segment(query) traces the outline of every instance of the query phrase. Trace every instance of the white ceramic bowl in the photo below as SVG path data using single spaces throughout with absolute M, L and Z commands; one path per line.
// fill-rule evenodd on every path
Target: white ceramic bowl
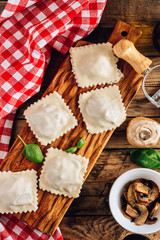
M 156 172 L 156 171 L 144 168 L 135 168 L 137 169 L 130 170 L 119 176 L 114 183 L 110 191 L 109 198 L 109 203 L 112 214 L 116 221 L 125 229 L 134 233 L 143 234 L 148 234 L 153 233 L 159 230 L 160 230 L 160 206 L 159 208 L 153 216 L 158 218 L 157 222 L 151 225 L 146 224 L 139 226 L 135 225 L 135 223 L 130 221 L 130 219 L 128 219 L 122 214 L 121 210 L 121 206 L 120 199 L 123 192 L 123 189 L 126 184 L 130 181 L 141 178 L 151 180 L 156 183 L 160 190 L 160 173 Z

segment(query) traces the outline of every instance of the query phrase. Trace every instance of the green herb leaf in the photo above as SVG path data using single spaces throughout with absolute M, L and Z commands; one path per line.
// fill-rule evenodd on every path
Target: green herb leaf
M 160 152 L 157 151 L 157 150 L 150 148 L 146 148 L 144 149 L 137 149 L 130 152 L 131 157 L 137 165 L 141 166 L 141 167 L 153 169 L 160 168 Z
M 27 144 L 24 148 L 23 154 L 27 157 L 26 158 L 30 160 L 31 161 L 38 163 L 42 163 L 42 162 L 44 158 L 43 154 L 42 154 L 41 150 L 38 145 L 34 144 Z
M 65 152 L 70 153 L 72 153 L 76 151 L 77 149 L 77 147 L 72 147 L 66 150 L 65 151 Z
M 84 138 L 83 137 L 78 141 L 77 146 L 77 148 L 82 148 L 84 146 L 85 142 Z
M 42 162 L 44 158 L 43 154 L 42 154 L 41 150 L 37 144 L 26 144 L 19 135 L 18 136 L 23 143 L 24 144 L 24 148 L 23 153 L 27 159 L 29 159 L 31 161 L 38 163 L 42 163 Z
M 79 148 L 82 148 L 84 146 L 85 142 L 84 138 L 82 137 L 78 142 L 76 147 L 72 147 L 66 150 L 65 151 L 65 152 L 70 153 L 72 153 L 76 151 L 78 147 Z

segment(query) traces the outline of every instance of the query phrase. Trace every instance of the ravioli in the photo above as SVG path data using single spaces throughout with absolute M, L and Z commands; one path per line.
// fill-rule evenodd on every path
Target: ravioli
M 73 128 L 77 125 L 77 121 L 75 117 L 73 115 L 71 111 L 62 98 L 57 92 L 53 92 L 27 108 L 24 113 L 26 119 L 31 129 L 40 143 L 43 145 L 45 145 L 49 144 L 56 139 L 63 135 L 68 131 Z
M 84 157 L 75 154 L 67 153 L 61 150 L 55 149 L 51 147 L 50 149 L 49 147 L 47 154 L 42 171 L 40 177 L 39 183 L 40 189 L 48 191 L 54 194 L 57 194 L 75 198 L 78 197 L 83 183 L 84 172 L 85 174 L 89 160 Z
M 91 86 L 96 85 L 116 83 L 123 77 L 123 73 L 118 69 L 117 64 L 118 59 L 114 54 L 112 47 L 112 44 L 108 42 L 109 43 L 87 45 L 79 47 L 74 47 L 70 49 L 71 62 L 72 66 L 72 70 L 75 76 L 78 86 L 83 88 Z
M 86 124 L 86 125 L 88 132 L 92 134 L 99 133 L 113 129 L 120 126 L 125 120 L 126 118 L 126 114 L 121 97 L 121 95 L 118 86 L 114 85 L 115 86 L 111 86 L 103 88 L 90 91 L 80 94 L 79 99 L 79 105 L 81 113 L 82 113 L 83 119 Z
M 34 170 L 26 170 L 28 171 L 14 172 L 9 171 L 7 172 L 0 172 L 0 213 L 17 213 L 36 211 L 38 207 L 37 194 L 37 178 L 36 171 Z

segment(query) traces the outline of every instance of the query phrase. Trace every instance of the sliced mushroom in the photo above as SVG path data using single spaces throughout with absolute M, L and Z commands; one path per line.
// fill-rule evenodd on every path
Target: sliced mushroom
M 160 124 L 157 122 L 151 119 L 142 117 L 136 117 L 129 122 L 127 129 L 127 139 L 130 144 L 138 148 L 144 148 L 151 147 L 156 145 L 160 137 Z
M 146 206 L 150 206 L 148 205 L 155 200 L 158 196 L 159 192 L 158 186 L 152 181 L 150 180 L 140 179 L 135 182 L 133 186 L 133 190 L 136 201 Z
M 160 195 L 158 187 L 153 181 L 144 179 L 138 179 L 136 180 L 131 182 L 124 187 L 124 192 L 121 198 L 121 210 L 124 216 L 135 222 L 136 225 L 141 225 L 145 223 L 148 224 L 154 224 L 157 220 L 157 218 L 154 218 L 153 215 L 160 205 Z
M 145 223 L 147 224 L 151 224 L 149 225 L 156 223 L 158 219 L 156 218 L 152 218 L 148 217 Z
M 137 180 L 134 184 L 134 190 L 141 193 L 148 195 L 149 194 L 149 190 L 150 190 L 148 186 L 144 185 L 141 180 Z
M 158 201 L 155 201 L 152 205 L 150 209 L 150 214 L 149 214 L 151 218 L 153 215 L 159 207 L 159 205 L 160 205 Z
M 150 204 L 152 202 L 157 198 L 159 194 L 159 190 L 158 187 L 153 181 L 149 180 L 147 181 L 148 183 L 148 187 L 150 188 L 149 193 L 148 195 L 140 193 L 138 193 L 138 198 L 139 202 L 146 203 Z
M 128 186 L 127 197 L 128 203 L 132 206 L 136 203 L 136 199 L 134 193 L 134 188 L 133 190 L 134 183 L 133 183 L 131 184 L 130 184 L 129 188 Z
M 127 202 L 127 192 L 123 192 L 125 193 L 123 194 Z
M 121 211 L 124 216 L 129 219 L 132 219 L 128 214 L 127 215 L 123 208 L 121 208 Z
M 135 182 L 133 181 L 129 181 L 124 187 L 124 191 L 128 192 L 126 191 L 128 191 L 128 187 L 133 183 Z
M 137 218 L 138 217 L 138 213 L 136 209 L 134 209 L 131 205 L 127 204 L 126 211 L 125 211 L 129 216 L 133 218 Z
M 137 192 L 136 198 L 138 203 L 140 203 L 140 204 L 145 206 L 148 207 L 150 206 L 150 202 L 148 202 L 148 195 L 147 195 L 140 193 Z
M 135 191 L 134 190 L 134 195 L 137 203 L 139 203 L 145 206 L 149 206 L 151 204 L 147 202 L 141 202 L 140 197 L 141 195 L 141 198 L 146 196 L 147 198 L 148 195 Z
M 123 214 L 126 218 L 131 219 L 131 218 L 126 212 L 127 202 L 125 197 L 124 194 L 121 196 L 121 210 Z
M 139 214 L 140 215 L 136 218 L 135 219 L 134 221 L 136 225 L 143 225 L 146 221 L 149 214 L 146 206 L 136 203 L 134 206 L 134 207 L 137 211 Z

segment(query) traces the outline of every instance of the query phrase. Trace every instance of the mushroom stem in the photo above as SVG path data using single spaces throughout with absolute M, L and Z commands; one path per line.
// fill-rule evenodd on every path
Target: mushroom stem
M 139 134 L 140 139 L 143 141 L 147 140 L 151 137 L 152 133 L 150 129 L 145 129 L 143 130 L 142 128 Z

